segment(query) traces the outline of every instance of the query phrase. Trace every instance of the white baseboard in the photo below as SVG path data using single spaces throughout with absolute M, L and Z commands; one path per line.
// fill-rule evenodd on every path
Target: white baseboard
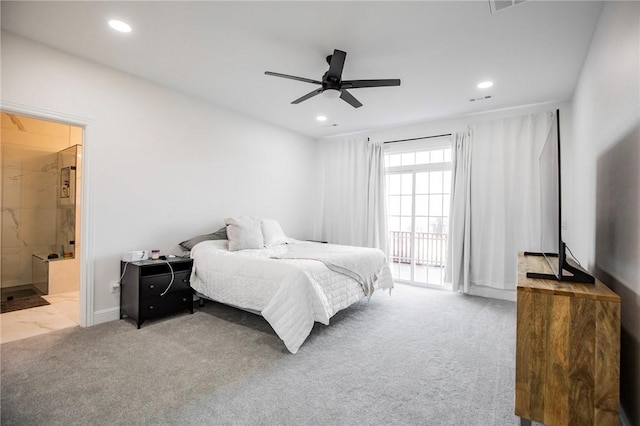
M 95 325 L 120 319 L 120 310 L 117 306 L 116 308 L 111 308 L 94 312 L 93 319 L 93 325 Z
M 484 297 L 493 298 L 511 301 L 516 302 L 517 294 L 515 290 L 511 290 L 497 289 L 489 287 L 475 285 L 471 284 L 469 294 L 476 296 Z

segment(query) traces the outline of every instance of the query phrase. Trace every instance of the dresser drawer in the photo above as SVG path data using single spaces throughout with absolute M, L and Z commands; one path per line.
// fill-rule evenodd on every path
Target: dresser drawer
M 142 299 L 145 299 L 159 297 L 167 288 L 171 280 L 171 274 L 160 274 L 158 275 L 154 275 L 142 277 L 140 280 L 140 295 Z M 184 291 L 190 289 L 189 281 L 190 277 L 190 271 L 179 271 L 174 274 L 175 276 L 174 280 L 169 290 L 165 296 L 177 291 Z
M 141 302 L 140 310 L 143 317 L 148 318 L 170 314 L 183 309 L 192 309 L 193 298 L 191 291 L 183 291 L 177 292 L 169 293 L 164 296 L 143 300 Z

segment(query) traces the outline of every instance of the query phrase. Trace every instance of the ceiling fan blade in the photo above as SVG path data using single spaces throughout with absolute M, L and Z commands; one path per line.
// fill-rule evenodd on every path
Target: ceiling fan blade
M 400 79 L 376 79 L 372 80 L 353 80 L 343 81 L 341 87 L 347 89 L 360 88 L 375 87 L 396 86 L 400 86 Z
M 341 92 L 340 98 L 345 101 L 351 105 L 355 108 L 358 108 L 362 106 L 362 105 L 355 97 L 345 90 L 343 89 Z
M 285 78 L 315 84 L 322 85 L 322 82 L 315 80 L 284 74 L 267 71 L 265 71 L 266 76 L 267 75 Z
M 323 89 L 324 88 L 319 88 L 291 102 L 293 104 L 297 104 L 308 99 L 321 93 L 322 93 Z
M 346 52 L 339 50 L 335 49 L 333 54 L 331 58 L 330 66 L 328 71 L 327 76 L 339 81 L 341 77 L 346 57 Z

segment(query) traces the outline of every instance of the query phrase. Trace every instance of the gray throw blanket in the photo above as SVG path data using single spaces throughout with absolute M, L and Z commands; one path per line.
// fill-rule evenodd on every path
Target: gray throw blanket
M 334 271 L 351 277 L 361 285 L 365 295 L 370 298 L 376 288 L 376 283 L 383 268 L 386 263 L 386 258 L 383 252 L 377 249 L 351 246 L 315 243 L 290 244 L 286 253 L 271 257 L 275 259 L 298 259 L 313 260 L 321 262 Z

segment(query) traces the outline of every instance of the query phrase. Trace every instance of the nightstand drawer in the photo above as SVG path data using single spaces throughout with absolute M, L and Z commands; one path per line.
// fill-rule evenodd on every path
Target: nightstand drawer
M 171 274 L 160 274 L 158 275 L 146 276 L 140 278 L 140 297 L 143 299 L 158 297 L 167 289 L 171 280 Z M 174 280 L 166 295 L 179 291 L 189 290 L 190 286 L 189 283 L 190 275 L 190 271 L 181 271 L 174 274 Z
M 193 298 L 190 291 L 169 293 L 164 296 L 145 300 L 142 301 L 140 307 L 142 316 L 148 318 L 158 316 L 162 316 L 173 313 L 181 309 L 192 309 Z

